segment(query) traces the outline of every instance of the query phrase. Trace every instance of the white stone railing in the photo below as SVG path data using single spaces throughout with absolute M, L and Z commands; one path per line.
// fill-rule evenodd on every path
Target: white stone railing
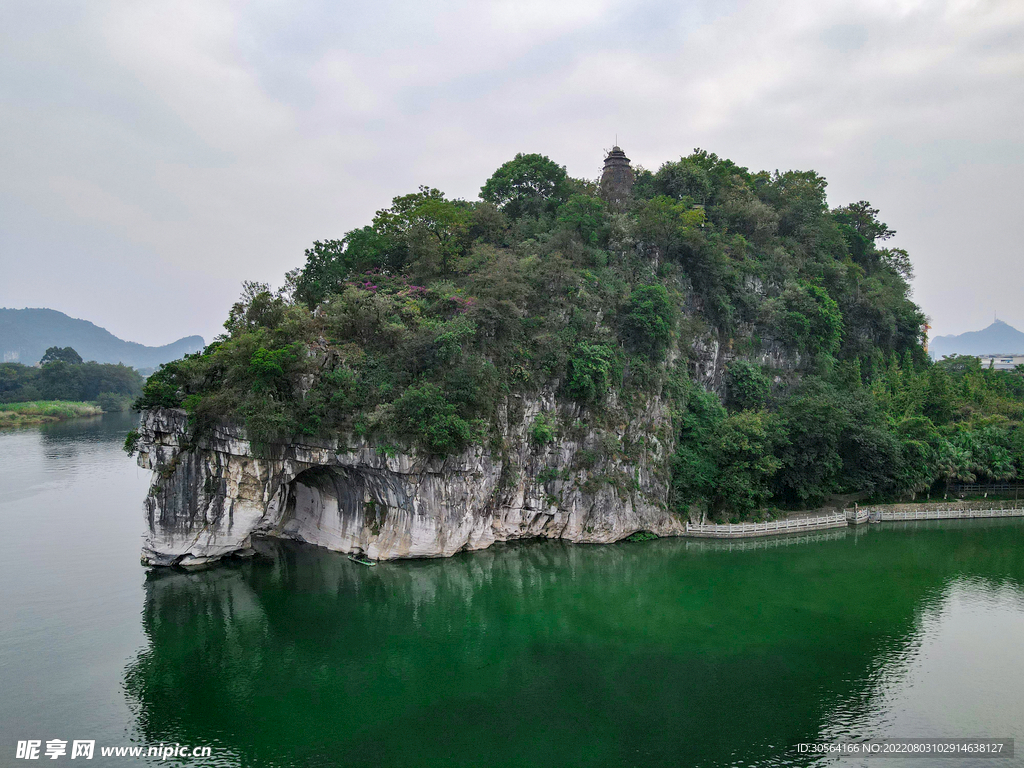
M 884 513 L 905 513 L 950 511 L 989 510 L 1003 510 L 1016 509 L 1024 506 L 1024 498 L 1019 501 L 1007 500 L 991 500 L 963 501 L 957 500 L 938 502 L 922 502 L 871 505 L 863 507 L 873 514 Z
M 869 522 L 869 511 L 865 509 L 857 508 L 846 510 L 846 516 L 848 522 L 855 525 Z
M 912 511 L 881 511 L 876 513 L 881 521 L 901 521 L 980 518 L 1017 517 L 1024 516 L 1024 508 L 1013 508 L 1000 507 L 988 509 L 965 509 L 961 508 L 931 509 Z
M 936 504 L 913 510 L 862 507 L 824 515 L 776 520 L 772 521 L 729 524 L 702 524 L 686 523 L 684 536 L 700 538 L 731 539 L 764 536 L 820 530 L 873 521 L 901 521 L 1015 517 L 1024 517 L 1024 506 L 1018 506 L 1011 502 L 993 502 L 985 508 L 966 508 L 963 503 L 952 503 Z
M 686 524 L 685 536 L 716 538 L 733 538 L 761 536 L 821 529 L 843 526 L 847 525 L 847 516 L 843 511 L 822 516 L 782 519 L 773 521 L 730 524 Z

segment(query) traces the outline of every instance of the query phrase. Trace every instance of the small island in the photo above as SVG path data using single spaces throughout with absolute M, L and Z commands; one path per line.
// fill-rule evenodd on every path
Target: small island
M 36 401 L 10 404 L 8 403 L 0 404 L 0 428 L 31 426 L 77 418 L 101 415 L 104 411 L 99 405 L 83 402 L 53 401 Z
M 84 361 L 72 347 L 49 347 L 37 367 L 15 363 L 0 363 L 0 428 L 21 427 L 127 410 L 142 390 L 143 378 L 136 370 L 127 366 Z
M 684 534 L 690 524 L 763 521 L 839 500 L 891 502 L 944 497 L 955 483 L 1008 481 L 1024 473 L 1024 377 L 1020 371 L 983 370 L 975 357 L 928 358 L 925 317 L 910 297 L 911 261 L 906 251 L 886 244 L 894 233 L 865 200 L 829 209 L 824 178 L 811 171 L 755 172 L 701 149 L 652 171 L 637 167 L 615 146 L 598 181 L 570 178 L 563 166 L 540 154 L 519 154 L 492 173 L 475 201 L 452 199 L 430 186 L 396 198 L 366 226 L 312 245 L 280 290 L 249 282 L 225 323 L 226 332 L 202 352 L 165 365 L 148 379 L 138 401 L 143 423 L 125 445 L 156 473 L 146 503 L 150 528 L 145 563 L 195 565 L 252 549 L 253 536 L 295 538 L 371 560 L 446 555 L 510 539 L 544 537 L 591 543 Z

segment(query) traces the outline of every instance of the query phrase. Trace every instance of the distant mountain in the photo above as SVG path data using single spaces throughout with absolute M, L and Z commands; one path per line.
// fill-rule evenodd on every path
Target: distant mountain
M 203 349 L 205 345 L 202 336 L 190 336 L 160 347 L 151 347 L 123 340 L 90 322 L 72 318 L 61 312 L 49 309 L 12 309 L 0 308 L 0 362 L 17 362 L 33 366 L 40 360 L 49 346 L 73 347 L 84 360 L 105 363 L 121 363 L 139 369 L 153 369 L 163 363 Z
M 943 356 L 956 354 L 977 355 L 1024 354 L 1024 333 L 999 320 L 983 330 L 954 335 L 936 337 L 929 343 L 929 351 L 934 358 L 938 359 Z

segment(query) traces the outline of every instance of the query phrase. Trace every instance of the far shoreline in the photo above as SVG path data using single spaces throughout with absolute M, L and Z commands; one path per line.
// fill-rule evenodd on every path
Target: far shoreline
M 14 428 L 39 425 L 86 417 L 99 416 L 105 412 L 97 403 L 69 401 L 33 401 L 17 403 L 0 403 L 0 430 Z

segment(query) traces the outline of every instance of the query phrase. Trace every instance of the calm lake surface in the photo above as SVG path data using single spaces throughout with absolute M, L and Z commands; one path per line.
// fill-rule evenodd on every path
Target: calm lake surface
M 145 571 L 139 558 L 148 475 L 119 449 L 132 417 L 110 416 L 0 434 L 0 577 L 0 765 L 38 764 L 14 759 L 18 739 L 96 739 L 95 765 L 145 764 L 145 758 L 100 758 L 99 747 L 178 743 L 213 746 L 214 757 L 185 764 L 239 766 L 764 766 L 836 764 L 797 755 L 793 744 L 847 737 L 1016 737 L 1016 758 L 938 760 L 938 765 L 1024 766 L 1024 523 L 1020 520 L 895 524 L 796 538 L 712 544 L 677 539 L 599 547 L 533 541 L 440 560 L 385 563 L 371 569 L 313 547 L 269 544 L 263 557 L 193 573 Z M 889 760 L 883 767 L 932 765 L 934 760 Z

